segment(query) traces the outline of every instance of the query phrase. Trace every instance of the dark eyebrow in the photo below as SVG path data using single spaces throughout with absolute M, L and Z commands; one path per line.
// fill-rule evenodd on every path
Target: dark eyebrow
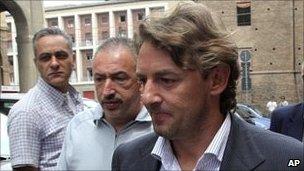
M 113 73 L 110 75 L 115 75 L 124 74 L 128 75 L 127 72 L 123 71 L 118 71 Z
M 180 75 L 183 73 L 179 73 L 171 70 L 162 70 L 158 72 L 157 71 L 156 76 L 173 75 Z

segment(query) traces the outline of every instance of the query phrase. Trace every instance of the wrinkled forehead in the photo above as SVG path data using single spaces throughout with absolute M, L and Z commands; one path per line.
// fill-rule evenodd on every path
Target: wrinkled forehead
M 106 48 L 108 49 L 103 50 L 96 54 L 96 55 L 93 62 L 93 71 L 108 72 L 116 72 L 120 70 L 128 71 L 131 72 L 135 72 L 136 63 L 135 62 L 133 55 L 127 48 L 112 49 Z

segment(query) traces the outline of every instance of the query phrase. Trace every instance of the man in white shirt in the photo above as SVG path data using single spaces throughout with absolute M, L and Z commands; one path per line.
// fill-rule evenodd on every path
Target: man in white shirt
M 231 111 L 236 108 L 236 84 L 239 74 L 238 57 L 237 48 L 228 40 L 228 36 L 220 32 L 215 23 L 210 11 L 200 3 L 189 2 L 179 4 L 171 14 L 154 19 L 146 20 L 139 26 L 140 44 L 136 70 L 138 79 L 141 84 L 141 99 L 151 115 L 155 133 L 150 134 L 119 146 L 114 152 L 112 164 L 112 170 L 207 170 L 288 170 L 287 164 L 290 159 L 303 159 L 303 145 L 289 137 L 279 135 L 253 126 L 236 118 Z M 301 169 L 302 165 L 297 169 Z
M 267 107 L 269 112 L 271 113 L 278 105 L 277 106 L 277 102 L 274 101 L 274 97 L 273 95 L 271 99 L 268 103 L 267 101 L 266 107 Z

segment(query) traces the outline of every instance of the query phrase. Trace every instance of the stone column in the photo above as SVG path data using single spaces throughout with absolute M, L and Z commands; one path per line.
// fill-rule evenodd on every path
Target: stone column
M 80 23 L 79 15 L 75 15 L 74 17 L 75 31 L 75 37 L 76 53 L 76 61 L 77 71 L 76 69 L 77 77 L 77 81 L 79 82 L 83 81 L 82 64 L 82 56 L 79 49 L 80 43 L 81 42 Z
M 58 25 L 59 29 L 64 30 L 64 24 L 62 16 L 58 16 Z
M 147 7 L 145 9 L 145 13 L 146 19 L 150 14 L 150 9 L 151 8 Z
M 115 37 L 115 22 L 114 15 L 113 11 L 109 11 L 109 21 L 110 33 L 110 37 Z
M 93 13 L 91 14 L 92 18 L 92 31 L 93 47 L 93 54 L 95 54 L 95 50 L 96 50 L 98 43 L 99 45 L 98 38 L 98 29 L 97 25 L 98 27 L 96 13 Z
M 133 21 L 132 10 L 131 9 L 127 9 L 127 22 L 128 26 L 127 24 L 128 29 L 127 27 L 128 33 L 128 38 L 132 39 L 133 37 Z

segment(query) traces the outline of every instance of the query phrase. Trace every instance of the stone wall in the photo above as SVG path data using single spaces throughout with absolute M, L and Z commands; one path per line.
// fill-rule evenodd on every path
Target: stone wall
M 238 86 L 238 101 L 240 102 L 253 104 L 255 106 L 267 115 L 266 104 L 270 99 L 272 95 L 278 103 L 279 97 L 284 96 L 289 103 L 297 103 L 303 101 L 303 84 L 300 75 L 300 65 L 303 60 L 303 31 L 303 17 L 304 13 L 303 10 L 304 2 L 300 0 L 278 1 L 251 1 L 251 26 L 237 26 L 237 12 L 236 7 L 237 1 L 204 1 L 202 0 L 198 3 L 202 3 L 211 8 L 215 14 L 219 16 L 226 27 L 226 30 L 231 34 L 233 39 L 240 50 L 245 49 L 251 51 L 251 62 L 250 75 L 252 83 L 252 89 L 246 93 L 241 90 L 241 80 Z

